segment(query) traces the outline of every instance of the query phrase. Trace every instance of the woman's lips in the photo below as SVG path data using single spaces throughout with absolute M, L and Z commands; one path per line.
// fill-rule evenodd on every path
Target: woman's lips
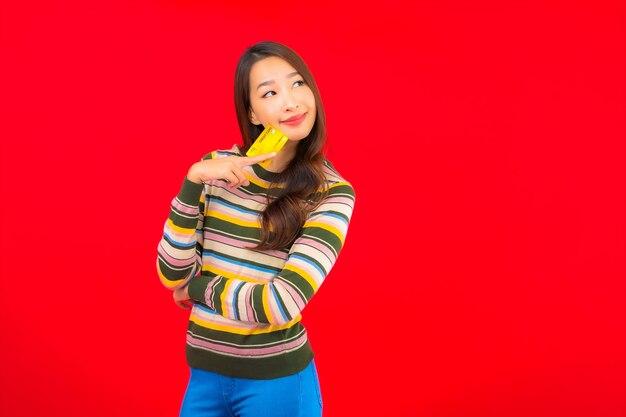
M 294 117 L 291 118 L 281 122 L 282 124 L 286 124 L 291 126 L 295 126 L 300 124 L 305 118 L 307 113 L 303 113 L 302 115 Z

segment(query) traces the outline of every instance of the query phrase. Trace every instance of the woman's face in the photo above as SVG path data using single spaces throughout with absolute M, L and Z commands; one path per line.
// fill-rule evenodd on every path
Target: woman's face
M 297 141 L 303 139 L 310 133 L 316 118 L 316 105 L 313 93 L 302 77 L 291 65 L 281 58 L 277 57 L 268 57 L 254 63 L 250 72 L 250 119 L 253 124 L 266 126 L 270 124 L 280 130 L 291 140 Z

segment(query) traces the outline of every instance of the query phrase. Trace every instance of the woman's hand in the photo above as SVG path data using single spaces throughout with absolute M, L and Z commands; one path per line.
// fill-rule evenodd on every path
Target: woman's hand
M 243 185 L 244 186 L 249 185 L 249 182 L 245 176 L 242 167 L 256 164 L 270 158 L 274 157 L 277 153 L 270 153 L 251 157 L 231 156 L 214 159 L 209 159 L 198 162 L 192 165 L 188 172 L 187 177 L 190 181 L 200 184 L 215 179 L 223 179 L 229 183 L 229 187 L 233 189 Z
M 194 302 L 190 297 L 188 293 L 188 285 L 183 286 L 185 287 L 174 289 L 173 294 L 174 302 L 181 308 L 185 310 L 190 310 Z

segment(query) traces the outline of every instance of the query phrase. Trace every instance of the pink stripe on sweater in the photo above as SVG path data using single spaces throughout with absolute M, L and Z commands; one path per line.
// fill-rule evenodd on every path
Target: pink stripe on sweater
M 220 182 L 213 185 L 215 187 L 220 189 L 225 194 L 225 198 L 229 201 L 234 202 L 232 199 L 228 198 L 228 194 L 234 195 L 248 201 L 252 200 L 258 203 L 265 205 L 267 204 L 267 198 L 263 196 L 249 194 L 242 191 L 238 188 L 232 190 L 227 187 L 225 182 Z
M 199 212 L 199 208 L 197 206 L 193 207 L 188 207 L 190 206 L 185 205 L 176 198 L 172 201 L 172 207 L 182 212 L 187 214 L 194 215 L 198 213 Z
M 205 230 L 204 235 L 204 241 L 213 241 L 224 244 L 241 248 L 251 248 L 255 246 L 255 243 L 249 242 L 242 240 L 228 237 L 224 236 L 211 232 L 206 232 Z
M 324 199 L 324 201 L 322 205 L 322 207 L 327 204 L 339 203 L 340 204 L 348 204 L 352 205 L 353 200 L 347 197 L 337 196 L 333 196 L 335 197 L 329 197 L 326 199 Z
M 304 308 L 305 304 L 304 300 L 302 300 L 301 296 L 296 290 L 292 288 L 292 286 L 286 283 L 281 282 L 278 285 L 282 284 L 282 286 L 291 296 L 298 307 L 298 308 L 301 312 Z
M 331 262 L 335 262 L 336 258 L 334 252 L 329 249 L 326 245 L 322 244 L 315 240 L 308 238 L 302 238 L 297 241 L 298 244 L 304 244 L 308 246 L 312 247 L 318 250 L 328 257 Z
M 229 354 L 239 356 L 273 356 L 287 350 L 291 350 L 305 344 L 307 340 L 307 335 L 304 333 L 294 340 L 288 343 L 264 348 L 248 349 L 242 349 L 229 346 L 225 346 L 196 338 L 192 335 L 188 333 L 187 336 L 187 343 L 193 346 L 207 349 L 215 352 Z
M 254 312 L 251 304 L 252 296 L 252 291 L 255 286 L 253 285 L 245 285 L 245 300 L 246 310 L 244 313 L 246 316 L 247 320 L 251 321 L 255 320 L 254 316 Z
M 159 245 L 158 252 L 168 264 L 179 267 L 192 265 L 197 260 L 199 260 L 197 256 L 194 251 L 194 256 L 188 259 L 178 259 L 173 257 L 169 255 L 161 245 Z
M 224 236 L 211 232 L 204 232 L 204 238 L 205 242 L 209 240 L 224 244 L 242 248 L 252 248 L 257 244 L 237 239 Z M 268 250 L 262 252 L 270 256 L 285 260 L 288 258 L 288 253 L 282 251 L 276 250 Z

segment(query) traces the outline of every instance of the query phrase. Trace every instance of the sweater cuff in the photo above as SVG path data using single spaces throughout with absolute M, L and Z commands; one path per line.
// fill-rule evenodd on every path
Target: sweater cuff
M 191 181 L 185 177 L 181 188 L 179 192 L 177 197 L 180 201 L 184 203 L 192 206 L 197 205 L 201 195 L 204 188 L 204 184 L 198 184 Z
M 188 289 L 188 293 L 191 299 L 195 301 L 207 304 L 207 301 L 205 295 L 207 287 L 210 281 L 214 278 L 206 275 L 200 275 L 195 277 L 190 281 Z

